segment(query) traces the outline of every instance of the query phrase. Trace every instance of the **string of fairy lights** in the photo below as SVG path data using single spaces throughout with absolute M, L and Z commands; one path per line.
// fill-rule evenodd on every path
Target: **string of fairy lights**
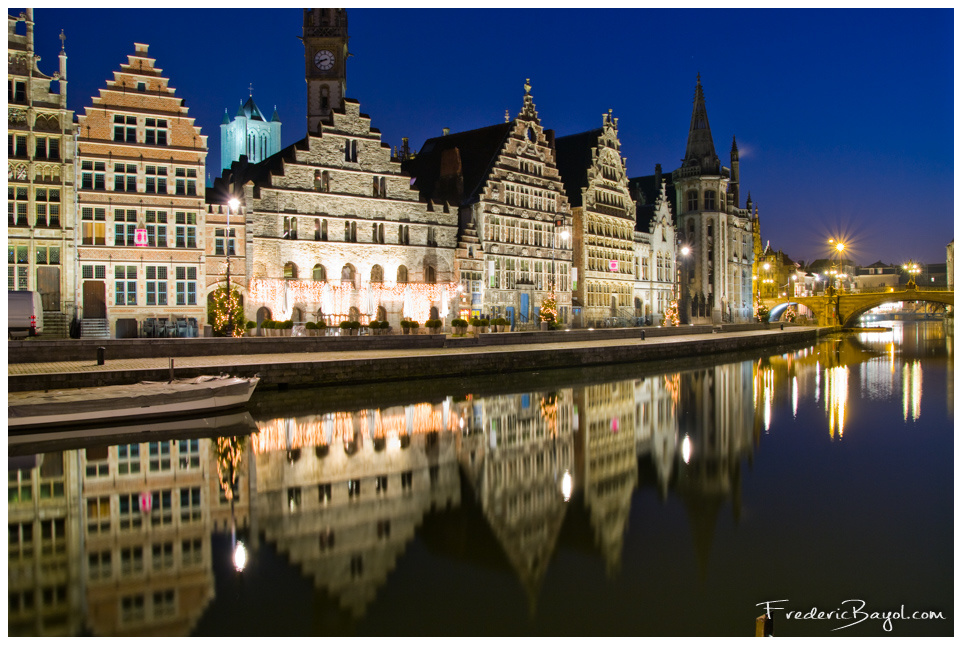
M 295 306 L 307 307 L 312 312 L 319 309 L 326 316 L 347 319 L 352 313 L 351 309 L 356 307 L 360 322 L 365 323 L 377 319 L 378 308 L 388 304 L 401 305 L 402 317 L 423 323 L 430 318 L 432 306 L 437 307 L 441 319 L 449 314 L 449 301 L 456 295 L 457 283 L 364 283 L 358 288 L 353 281 L 321 281 L 254 278 L 249 283 L 249 302 L 270 309 L 275 320 L 290 319 Z

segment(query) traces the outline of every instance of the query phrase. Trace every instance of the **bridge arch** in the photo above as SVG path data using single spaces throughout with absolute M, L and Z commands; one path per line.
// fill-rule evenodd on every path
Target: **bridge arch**
M 954 292 L 946 291 L 921 291 L 912 289 L 903 291 L 877 294 L 879 298 L 855 303 L 840 309 L 842 327 L 847 328 L 854 327 L 864 313 L 884 304 L 895 302 L 926 302 L 950 306 L 954 304 Z

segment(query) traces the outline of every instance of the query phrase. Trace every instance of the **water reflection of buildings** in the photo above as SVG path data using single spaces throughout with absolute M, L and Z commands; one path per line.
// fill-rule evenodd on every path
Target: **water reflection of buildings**
M 448 400 L 439 405 L 425 403 L 396 408 L 302 416 L 259 423 L 259 432 L 253 439 L 254 467 L 252 539 L 261 534 L 312 580 L 317 588 L 324 589 L 355 617 L 362 616 L 425 516 L 432 508 L 461 504 L 454 431 L 459 421 Z
M 571 389 L 552 392 L 514 394 L 473 400 L 465 405 L 464 415 L 470 419 L 465 438 L 461 442 L 461 460 L 465 467 L 465 473 L 479 501 L 486 520 L 521 582 L 532 608 L 552 554 L 564 519 L 574 468 L 574 449 L 572 440 L 573 408 L 571 393 Z
M 96 636 L 188 635 L 213 597 L 210 540 L 214 518 L 224 510 L 208 440 L 197 438 L 83 448 L 26 457 L 12 457 L 8 463 L 10 548 L 8 581 L 10 592 L 9 633 L 51 636 L 88 632 Z

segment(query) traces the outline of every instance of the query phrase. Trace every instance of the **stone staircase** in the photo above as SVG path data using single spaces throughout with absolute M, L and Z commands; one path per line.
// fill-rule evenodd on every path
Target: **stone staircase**
M 42 337 L 49 339 L 65 339 L 69 337 L 69 328 L 70 322 L 65 314 L 58 311 L 45 311 L 43 314 L 43 332 Z
M 82 338 L 110 339 L 109 323 L 107 319 L 85 319 L 81 320 Z

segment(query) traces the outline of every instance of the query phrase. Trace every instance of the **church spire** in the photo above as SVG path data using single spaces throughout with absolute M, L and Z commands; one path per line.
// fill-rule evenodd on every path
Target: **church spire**
M 705 102 L 699 74 L 697 78 L 693 110 L 685 156 L 683 166 L 700 166 L 702 174 L 717 174 L 720 169 L 720 162 L 715 150 L 709 124 Z

